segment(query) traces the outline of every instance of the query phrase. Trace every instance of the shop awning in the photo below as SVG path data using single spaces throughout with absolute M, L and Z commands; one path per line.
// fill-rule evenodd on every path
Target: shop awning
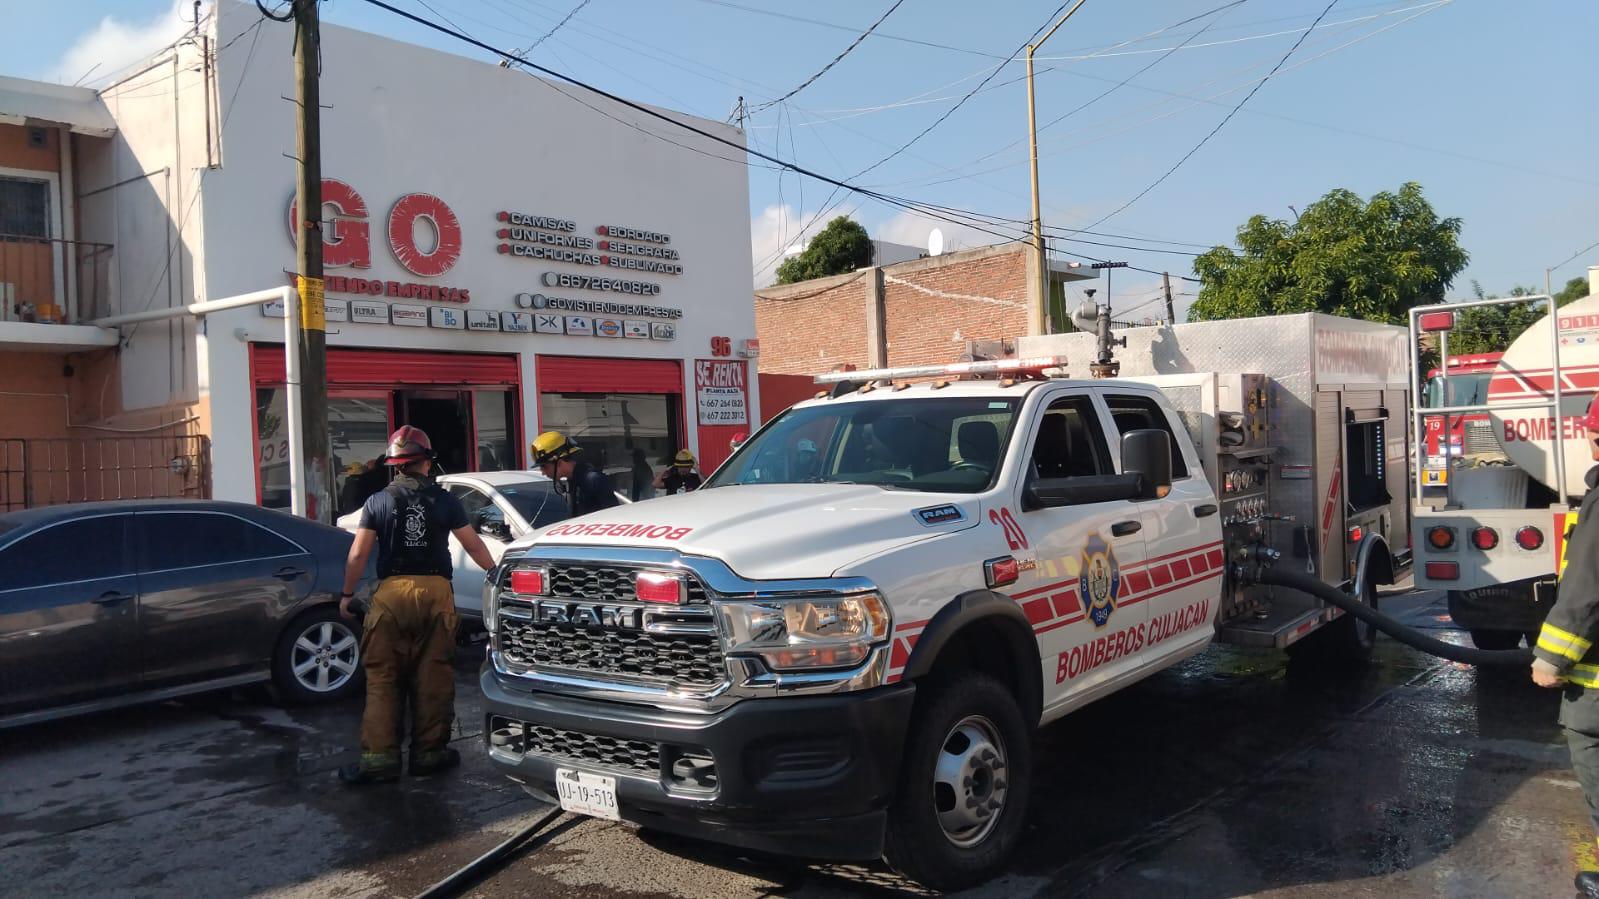
M 87 88 L 73 87 L 10 77 L 0 76 L 0 123 L 6 124 L 41 127 L 66 127 L 77 133 L 98 137 L 108 137 L 116 132 L 116 124 L 97 92 Z

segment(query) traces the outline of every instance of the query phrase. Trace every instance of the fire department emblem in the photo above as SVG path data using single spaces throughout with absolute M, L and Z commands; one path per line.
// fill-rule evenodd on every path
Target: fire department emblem
M 1106 626 L 1114 610 L 1121 584 L 1119 565 L 1111 546 L 1095 531 L 1089 537 L 1080 555 L 1080 570 L 1078 582 L 1078 592 L 1087 615 L 1097 628 Z

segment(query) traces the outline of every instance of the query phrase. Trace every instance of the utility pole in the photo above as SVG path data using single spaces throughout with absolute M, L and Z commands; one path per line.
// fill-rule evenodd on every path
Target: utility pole
M 329 432 L 326 366 L 326 334 L 324 297 L 320 147 L 320 109 L 319 86 L 320 41 L 317 0 L 294 0 L 296 101 L 299 111 L 296 148 L 298 165 L 296 207 L 298 211 L 296 264 L 302 331 L 300 358 L 303 398 L 303 453 L 306 470 L 306 517 L 331 524 L 335 510 L 332 498 L 332 468 L 329 453 Z
M 1167 318 L 1168 325 L 1175 325 L 1175 320 L 1174 305 L 1169 272 L 1163 272 L 1163 286 Z
M 1036 333 L 1041 334 L 1052 333 L 1049 310 L 1051 280 L 1041 218 L 1041 206 L 1038 167 L 1038 153 L 1034 75 L 1034 53 L 1087 1 L 1079 0 L 1035 42 L 1029 44 L 1026 49 L 1026 73 L 1031 176 L 1032 243 L 1038 278 L 1034 286 L 1033 314 L 1029 318 L 1036 318 Z

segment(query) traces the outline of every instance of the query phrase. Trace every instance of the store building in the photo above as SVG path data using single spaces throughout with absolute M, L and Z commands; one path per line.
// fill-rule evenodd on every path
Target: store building
M 750 426 L 759 393 L 747 355 L 754 347 L 747 180 L 744 153 L 594 95 L 505 68 L 324 24 L 322 92 L 323 226 L 331 438 L 341 489 L 381 452 L 388 433 L 404 423 L 427 429 L 447 471 L 527 467 L 528 440 L 541 429 L 563 429 L 612 472 L 622 490 L 687 446 L 708 470 L 726 456 L 731 435 Z M 208 491 L 217 498 L 289 506 L 282 307 L 278 303 L 109 331 L 82 324 L 104 315 L 217 299 L 292 283 L 295 120 L 290 27 L 262 19 L 255 7 L 225 1 L 193 36 L 110 88 L 72 95 L 84 109 L 99 110 L 98 136 L 72 135 L 57 164 L 71 171 L 51 187 L 74 235 L 112 247 L 101 296 L 64 302 L 50 321 L 11 310 L 0 324 L 0 346 L 99 361 L 106 385 L 59 384 L 64 395 L 100 388 L 117 397 L 95 420 L 200 435 L 209 441 Z M 743 134 L 728 125 L 666 113 L 742 148 Z M 39 329 L 67 329 L 84 345 L 58 350 L 43 347 Z M 0 90 L 0 123 L 19 117 L 14 97 Z M 1 437 L 26 437 L 27 422 L 0 421 Z M 22 355 L 0 353 L 1 377 Z M 20 95 L 50 89 L 21 83 Z M 0 190 L 9 171 L 0 157 Z

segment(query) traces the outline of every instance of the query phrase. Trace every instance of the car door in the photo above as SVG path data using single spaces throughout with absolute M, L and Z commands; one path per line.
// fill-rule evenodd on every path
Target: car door
M 1037 634 L 1044 665 L 1046 705 L 1059 705 L 1137 668 L 1143 652 L 1148 590 L 1134 588 L 1144 570 L 1145 554 L 1139 508 L 1126 499 L 1050 508 L 1027 508 L 1024 485 L 1013 508 L 993 509 L 987 517 L 1001 524 L 1014 554 L 1024 563 L 1014 596 Z M 1026 480 L 1115 474 L 1116 470 L 1102 415 L 1091 390 L 1079 387 L 1049 394 L 1029 433 L 1030 470 Z
M 1154 429 L 1165 431 L 1171 437 L 1173 449 L 1173 486 L 1167 498 L 1147 500 L 1139 504 L 1148 554 L 1149 604 L 1148 656 L 1151 663 L 1201 647 L 1212 637 L 1212 623 L 1217 613 L 1223 557 L 1217 522 L 1217 503 L 1185 431 L 1155 395 L 1141 391 L 1107 388 L 1101 391 L 1118 439 L 1131 430 Z
M 486 522 L 502 522 L 509 528 L 509 522 L 504 512 L 484 490 L 474 485 L 463 483 L 451 483 L 448 487 L 449 492 L 461 501 L 468 522 L 478 533 L 496 563 L 502 556 L 508 542 L 485 532 L 491 529 L 483 526 Z M 449 538 L 452 569 L 452 585 L 456 608 L 481 615 L 482 593 L 486 572 L 471 559 L 458 539 L 452 534 Z
M 96 695 L 131 690 L 138 686 L 138 668 L 134 653 L 138 615 L 137 582 L 129 558 L 126 514 L 101 514 L 49 524 L 10 540 L 0 550 L 0 710 L 17 711 L 86 699 Z
M 216 511 L 148 511 L 133 516 L 133 535 L 139 563 L 140 616 L 139 635 L 146 682 L 150 685 L 234 673 L 268 662 L 278 625 L 288 610 L 309 594 L 318 572 L 315 557 L 292 540 L 232 513 Z

